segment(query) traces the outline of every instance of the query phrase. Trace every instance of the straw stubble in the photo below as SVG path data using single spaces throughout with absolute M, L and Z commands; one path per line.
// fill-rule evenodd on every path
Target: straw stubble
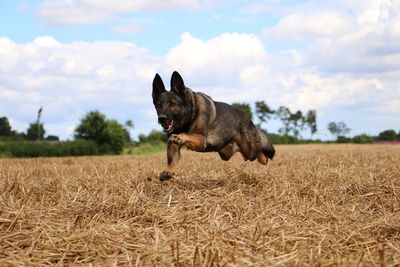
M 178 175 L 171 181 L 160 183 L 157 176 L 165 164 L 165 155 L 139 157 L 127 156 L 67 158 L 15 159 L 0 159 L 0 265 L 60 265 L 187 266 L 303 266 L 311 265 L 394 266 L 400 263 L 400 147 L 365 145 L 300 145 L 296 146 L 277 146 L 277 156 L 267 167 L 244 161 L 238 155 L 228 162 L 221 161 L 216 154 L 183 153 Z

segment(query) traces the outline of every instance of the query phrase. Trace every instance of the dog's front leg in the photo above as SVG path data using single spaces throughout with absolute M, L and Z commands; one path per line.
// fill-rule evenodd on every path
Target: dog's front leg
M 174 134 L 170 136 L 169 141 L 172 142 L 182 145 L 184 144 L 188 149 L 193 150 L 199 152 L 204 152 L 206 148 L 206 139 L 204 134 L 191 134 L 181 133 L 177 135 Z
M 167 150 L 167 166 L 166 170 L 162 172 L 159 176 L 160 180 L 163 181 L 167 180 L 173 177 L 175 167 L 178 162 L 180 158 L 180 150 L 182 145 L 178 143 L 170 141 L 169 139 Z

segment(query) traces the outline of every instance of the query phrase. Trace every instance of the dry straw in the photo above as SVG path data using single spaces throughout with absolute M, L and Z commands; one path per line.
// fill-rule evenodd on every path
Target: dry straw
M 243 161 L 239 155 L 229 162 L 222 162 L 216 154 L 183 153 L 179 174 L 176 179 L 161 184 L 156 177 L 165 164 L 165 156 L 133 157 L 128 156 L 106 157 L 22 159 L 0 159 L 0 266 L 70 265 L 113 266 L 339 266 L 395 266 L 400 264 L 400 146 L 309 145 L 305 146 L 278 146 L 276 158 L 268 167 Z

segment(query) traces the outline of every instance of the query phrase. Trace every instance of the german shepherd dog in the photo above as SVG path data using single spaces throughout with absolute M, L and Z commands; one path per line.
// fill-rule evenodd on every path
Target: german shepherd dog
M 180 149 L 184 144 L 188 149 L 200 152 L 207 152 L 216 151 L 223 160 L 228 161 L 238 150 L 243 156 L 244 160 L 254 161 L 256 158 L 260 164 L 267 164 L 268 160 L 274 157 L 275 151 L 273 146 L 266 136 L 254 124 L 245 112 L 226 103 L 213 101 L 210 97 L 202 93 L 194 92 L 190 89 L 186 87 L 182 78 L 179 73 L 175 71 L 172 75 L 171 80 L 171 91 L 166 91 L 164 84 L 159 74 L 155 75 L 153 82 L 152 96 L 154 105 L 156 109 L 158 117 L 158 122 L 162 127 L 168 138 L 167 155 L 167 167 L 159 176 L 160 180 L 164 181 L 173 177 L 175 168 L 180 158 Z

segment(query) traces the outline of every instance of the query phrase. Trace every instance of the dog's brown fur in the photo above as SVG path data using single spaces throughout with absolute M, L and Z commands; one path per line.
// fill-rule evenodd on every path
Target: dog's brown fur
M 171 80 L 171 91 L 166 91 L 161 78 L 157 73 L 153 81 L 153 89 L 152 94 L 153 100 L 158 116 L 158 120 L 168 137 L 167 160 L 167 169 L 160 174 L 160 180 L 164 181 L 173 177 L 174 172 L 176 165 L 180 158 L 180 149 L 184 145 L 189 149 L 200 152 L 208 152 L 215 151 L 219 153 L 221 159 L 228 160 L 238 151 L 242 154 L 244 159 L 252 161 L 256 159 L 262 164 L 267 164 L 268 160 L 273 158 L 275 151 L 273 146 L 266 136 L 253 123 L 245 112 L 222 102 L 213 101 L 210 97 L 202 93 L 194 92 L 190 89 L 186 87 L 182 78 L 176 70 L 172 75 Z

